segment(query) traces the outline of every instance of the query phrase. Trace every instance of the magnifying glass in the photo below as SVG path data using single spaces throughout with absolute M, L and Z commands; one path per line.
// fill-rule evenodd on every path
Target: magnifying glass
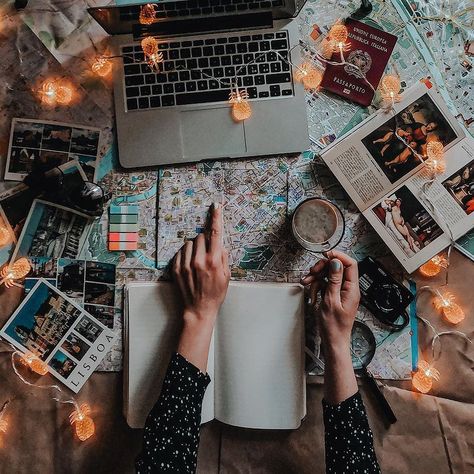
M 359 321 L 355 321 L 353 325 L 351 336 L 351 351 L 352 361 L 355 372 L 365 380 L 370 391 L 376 400 L 388 422 L 391 424 L 395 423 L 397 419 L 387 400 L 380 389 L 376 381 L 367 368 L 374 356 L 376 348 L 376 341 L 373 333 L 367 325 Z

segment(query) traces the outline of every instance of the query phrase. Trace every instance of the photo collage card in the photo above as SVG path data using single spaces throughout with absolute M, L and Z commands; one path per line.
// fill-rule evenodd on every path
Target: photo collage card
M 45 171 L 64 164 L 72 160 L 77 160 L 81 165 L 89 181 L 94 181 L 96 167 L 99 151 L 100 129 L 55 122 L 13 118 L 5 174 L 5 180 L 21 181 L 30 173 L 40 170 Z
M 79 260 L 64 258 L 38 257 L 31 257 L 30 262 L 32 269 L 25 280 L 25 292 L 28 293 L 35 286 L 39 279 L 43 278 L 69 298 L 78 304 L 108 328 L 113 329 L 114 323 L 116 287 L 116 268 L 113 264 L 94 261 Z
M 82 308 L 74 301 L 61 292 L 45 279 L 40 278 L 0 332 L 1 336 L 22 352 L 32 354 L 47 364 L 49 372 L 74 392 L 78 392 L 93 372 L 112 345 L 115 338 L 115 333 Z

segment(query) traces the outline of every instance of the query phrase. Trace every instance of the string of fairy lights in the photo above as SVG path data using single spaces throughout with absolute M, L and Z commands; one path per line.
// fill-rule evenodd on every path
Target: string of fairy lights
M 366 76 L 356 65 L 347 63 L 343 53 L 349 50 L 351 46 L 348 40 L 348 31 L 343 21 L 337 21 L 315 48 L 304 42 L 290 49 L 286 57 L 278 51 L 265 51 L 264 55 L 272 52 L 293 69 L 293 76 L 296 81 L 301 83 L 306 90 L 312 93 L 318 92 L 324 73 L 324 65 L 349 66 L 358 72 L 358 76 L 376 93 L 376 88 L 368 81 Z M 91 416 L 92 410 L 88 403 L 79 404 L 74 397 L 65 397 L 62 389 L 57 385 L 45 385 L 30 382 L 22 373 L 21 365 L 36 375 L 42 377 L 48 374 L 48 365 L 36 356 L 30 353 L 24 354 L 12 347 L 11 362 L 13 371 L 25 385 L 57 392 L 52 398 L 58 403 L 73 405 L 74 409 L 68 417 L 79 441 L 85 441 L 95 434 L 95 425 Z M 465 317 L 464 311 L 455 301 L 455 297 L 444 288 L 448 285 L 449 259 L 453 241 L 446 254 L 437 255 L 420 267 L 419 272 L 426 277 L 434 277 L 444 270 L 446 274 L 446 282 L 443 288 L 427 286 L 420 288 L 417 292 L 428 291 L 434 295 L 434 305 L 448 323 L 455 325 L 460 323 Z M 44 107 L 71 106 L 78 97 L 77 90 L 72 81 L 66 77 L 49 77 L 35 91 Z M 436 359 L 434 352 L 435 344 L 443 335 L 452 334 L 461 335 L 471 342 L 464 333 L 457 331 L 437 332 L 433 325 L 423 317 L 417 317 L 435 333 L 432 340 L 433 362 L 419 360 L 418 369 L 412 375 L 413 388 L 423 393 L 429 392 L 435 381 L 439 380 L 440 374 L 433 364 Z M 262 55 L 257 55 L 250 63 L 242 64 L 236 71 L 234 79 L 224 84 L 231 89 L 229 100 L 231 116 L 237 122 L 250 119 L 252 114 L 252 108 L 247 89 L 239 87 L 239 73 Z M 384 111 L 395 114 L 394 105 L 400 101 L 401 82 L 398 74 L 386 74 L 382 78 L 378 87 L 381 98 L 381 107 Z M 8 288 L 15 286 L 22 287 L 21 282 L 31 270 L 31 265 L 27 258 L 22 257 L 5 265 L 0 271 L 0 284 Z M 444 149 L 443 144 L 435 139 L 427 144 L 426 157 L 414 152 L 415 156 L 425 163 L 433 177 L 430 183 L 434 182 L 437 174 L 445 171 Z M 159 49 L 159 43 L 153 36 L 142 39 L 141 45 L 145 59 L 151 71 L 159 74 L 164 58 Z M 113 56 L 98 54 L 90 66 L 92 72 L 100 77 L 105 78 L 113 72 L 113 60 L 127 57 L 130 62 L 141 62 L 126 54 Z M 144 25 L 151 25 L 156 21 L 157 5 L 150 3 L 140 7 L 139 22 Z M 8 432 L 9 422 L 7 414 L 11 399 L 4 402 L 0 410 L 0 448 L 3 441 L 2 436 Z M 10 230 L 0 221 L 0 247 L 13 243 Z M 306 55 L 300 65 L 293 64 L 290 58 L 291 50 L 299 46 Z M 211 76 L 198 69 L 202 76 L 223 83 L 222 79 Z M 404 138 L 395 133 L 396 137 L 409 147 Z M 460 21 L 457 15 L 453 20 Z

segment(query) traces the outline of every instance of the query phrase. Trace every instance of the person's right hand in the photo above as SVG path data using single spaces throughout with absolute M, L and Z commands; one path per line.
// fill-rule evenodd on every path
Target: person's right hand
M 360 296 L 357 262 L 343 253 L 336 251 L 331 251 L 326 253 L 327 260 L 321 260 L 311 268 L 309 274 L 302 279 L 302 285 L 311 285 L 311 299 L 314 306 L 317 302 L 317 294 L 321 291 L 321 303 L 318 309 L 317 323 L 319 327 L 325 359 L 324 390 L 324 397 L 327 402 L 334 405 L 338 404 L 355 394 L 358 389 L 352 363 L 350 341 L 352 328 L 359 304 Z
M 358 278 L 358 269 L 356 261 L 342 252 L 332 250 L 326 253 L 327 259 L 316 263 L 302 280 L 303 285 L 310 285 L 312 305 L 316 305 L 317 293 L 321 292 L 321 303 L 319 309 L 318 325 L 325 348 L 349 347 L 351 331 L 360 301 L 360 294 Z M 327 277 L 327 284 L 324 277 Z

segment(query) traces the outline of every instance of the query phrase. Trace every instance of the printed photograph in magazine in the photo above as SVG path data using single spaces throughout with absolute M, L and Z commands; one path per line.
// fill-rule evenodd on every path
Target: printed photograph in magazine
M 444 186 L 453 197 L 457 203 L 467 215 L 471 214 L 474 210 L 474 159 L 443 182 Z
M 408 257 L 411 257 L 443 234 L 443 231 L 419 201 L 407 187 L 403 186 L 372 209 L 373 213 L 378 217 L 395 243 L 399 246 Z
M 446 156 L 448 151 L 465 137 L 465 132 L 449 111 L 441 96 L 431 84 L 418 83 L 405 92 L 400 103 L 394 105 L 395 112 L 380 110 L 361 123 L 354 130 L 332 144 L 322 154 L 322 158 L 333 172 L 360 210 L 363 211 L 379 203 L 383 197 L 398 187 L 424 167 L 424 161 L 427 157 L 427 144 L 434 139 L 443 143 Z
M 419 156 L 427 157 L 426 149 L 427 143 L 432 140 L 440 141 L 445 147 L 458 137 L 442 113 L 428 94 L 423 95 L 368 135 L 361 140 L 365 146 L 389 180 L 394 183 L 414 169 L 420 164 Z

